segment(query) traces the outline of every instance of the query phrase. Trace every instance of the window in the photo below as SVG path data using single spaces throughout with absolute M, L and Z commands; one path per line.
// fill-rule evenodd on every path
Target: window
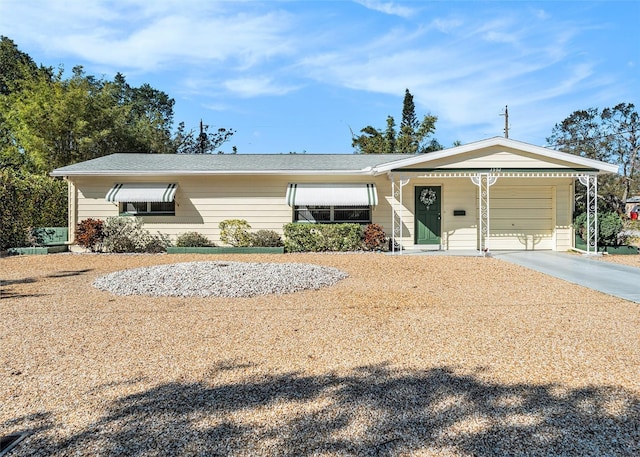
M 168 202 L 120 202 L 120 215 L 175 215 L 175 201 Z
M 294 206 L 294 222 L 329 223 L 356 223 L 367 224 L 371 222 L 371 206 Z

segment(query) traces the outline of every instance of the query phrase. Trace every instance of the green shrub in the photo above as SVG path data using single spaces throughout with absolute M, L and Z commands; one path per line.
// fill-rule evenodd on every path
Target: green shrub
M 81 221 L 77 226 L 75 233 L 75 242 L 79 245 L 89 249 L 93 252 L 100 250 L 104 238 L 103 225 L 103 220 L 89 218 Z
M 368 224 L 364 231 L 363 238 L 363 245 L 365 249 L 373 251 L 376 250 L 380 251 L 383 250 L 388 250 L 389 242 L 388 244 L 388 239 L 383 229 L 383 227 L 377 224 Z
M 166 252 L 167 248 L 168 247 L 173 245 L 169 236 L 158 232 L 156 235 L 150 234 L 144 243 L 142 252 L 149 253 L 157 253 Z
M 151 253 L 163 252 L 171 243 L 168 236 L 160 234 L 156 235 L 152 235 L 149 231 L 143 228 L 142 220 L 136 217 L 124 217 L 120 216 L 107 218 L 103 225 L 104 241 L 104 247 L 107 252 L 121 253 L 125 253 L 129 252 L 136 253 L 146 252 Z
M 623 233 L 624 221 L 618 213 L 614 212 L 598 213 L 598 246 L 618 246 L 627 243 L 627 236 Z M 587 213 L 582 213 L 575 218 L 574 225 L 576 231 L 584 241 L 587 241 L 586 227 Z
M 259 230 L 256 232 L 250 234 L 251 240 L 251 246 L 260 247 L 279 247 L 283 246 L 283 242 L 281 236 L 276 232 L 272 230 Z
M 181 234 L 177 237 L 176 242 L 176 247 L 210 247 L 214 246 L 214 243 L 210 241 L 207 237 L 197 232 L 188 232 Z
M 230 220 L 224 220 L 219 223 L 220 233 L 220 240 L 224 243 L 236 247 L 247 247 L 251 246 L 251 237 L 249 230 L 251 227 L 246 220 L 232 219 Z
M 285 243 L 284 244 L 287 252 L 311 252 L 334 251 L 354 251 L 361 249 L 362 235 L 362 227 L 358 224 L 345 223 L 343 224 L 301 224 L 291 223 L 284 226 Z
M 0 170 L 0 250 L 4 250 L 10 247 L 21 247 L 29 245 L 30 227 L 55 227 L 67 225 L 67 185 L 64 181 L 46 176 L 17 172 L 8 168 Z
M 22 247 L 27 245 L 27 241 L 26 237 L 28 224 L 25 220 L 25 213 L 19 202 L 26 197 L 24 189 L 16 175 L 10 168 L 5 170 L 0 170 L 0 250 L 5 250 L 11 247 Z

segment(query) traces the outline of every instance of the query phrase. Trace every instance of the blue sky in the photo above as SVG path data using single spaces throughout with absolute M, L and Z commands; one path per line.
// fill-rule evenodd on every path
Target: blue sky
M 413 93 L 418 117 L 431 113 L 439 117 L 435 137 L 447 147 L 457 140 L 466 143 L 504 134 L 504 106 L 509 105 L 510 138 L 544 146 L 553 126 L 578 109 L 613 106 L 621 102 L 639 103 L 640 81 L 640 1 L 490 1 L 309 1 L 117 0 L 0 0 L 0 35 L 8 36 L 38 63 L 70 69 L 75 65 L 83 65 L 87 73 L 111 79 L 119 70 L 133 86 L 148 83 L 175 98 L 175 119 L 195 129 L 200 119 L 213 127 L 231 127 L 237 132 L 223 150 L 236 146 L 240 153 L 351 153 L 351 134 L 368 125 L 384 130 L 387 115 L 393 115 L 399 125 L 405 88 Z

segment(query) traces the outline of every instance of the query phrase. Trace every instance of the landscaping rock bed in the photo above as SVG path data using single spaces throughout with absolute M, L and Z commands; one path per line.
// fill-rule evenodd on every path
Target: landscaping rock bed
M 347 274 L 334 268 L 308 264 L 290 263 L 266 263 L 230 262 L 193 262 L 145 267 L 115 272 L 98 278 L 94 282 L 95 287 L 119 295 L 141 295 L 164 296 L 199 297 L 215 296 L 220 297 L 250 297 L 258 295 L 283 294 L 310 289 L 317 289 L 333 285 L 340 280 L 346 278 Z

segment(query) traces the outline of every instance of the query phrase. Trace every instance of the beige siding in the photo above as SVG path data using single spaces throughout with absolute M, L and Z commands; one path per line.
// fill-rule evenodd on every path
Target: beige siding
M 517 168 L 559 168 L 563 166 L 561 164 L 543 161 L 538 158 L 531 157 L 524 155 L 503 151 L 480 157 L 471 157 L 463 162 L 445 165 L 441 168 L 455 168 L 459 167 L 466 168 L 510 169 Z
M 566 251 L 573 247 L 574 242 L 573 237 L 573 229 L 572 222 L 574 207 L 573 183 L 564 179 L 564 183 L 556 185 L 556 250 L 561 251 Z
M 194 230 L 220 244 L 218 223 L 226 219 L 244 219 L 249 222 L 253 230 L 266 229 L 282 233 L 283 225 L 292 221 L 292 209 L 286 204 L 285 195 L 289 183 L 341 182 L 358 183 L 375 183 L 378 189 L 379 205 L 374 208 L 372 215 L 373 222 L 380 224 L 390 232 L 391 209 L 384 195 L 390 194 L 390 181 L 385 177 L 344 177 L 281 176 L 277 177 L 265 176 L 212 176 L 190 177 L 185 176 L 161 179 L 121 178 L 82 178 L 75 181 L 78 192 L 78 213 L 73 225 L 86 218 L 96 218 L 103 219 L 118 215 L 118 205 L 105 201 L 106 192 L 116 183 L 129 182 L 175 182 L 179 185 L 175 196 L 176 208 L 176 216 L 142 216 L 145 227 L 153 232 L 158 231 L 169 235 L 174 238 L 181 233 Z
M 572 168 L 576 165 L 554 159 L 542 157 L 521 151 L 507 148 L 492 147 L 473 151 L 463 155 L 454 156 L 415 165 L 406 169 L 427 167 L 431 169 L 436 168 L 448 169 L 469 168 L 493 169 L 546 168 L 557 169 L 564 168 Z
M 105 200 L 106 193 L 117 182 L 174 182 L 178 184 L 175 216 L 143 216 L 146 228 L 153 232 L 158 231 L 174 237 L 188 231 L 197 231 L 219 244 L 219 222 L 225 219 L 246 219 L 254 230 L 267 229 L 282 233 L 282 226 L 292 221 L 292 210 L 284 201 L 288 183 L 348 182 L 376 183 L 379 203 L 373 210 L 372 221 L 382 226 L 391 235 L 393 202 L 391 182 L 386 176 L 371 177 L 311 176 L 237 176 L 185 176 L 157 179 L 133 177 L 121 178 L 112 177 L 78 178 L 71 182 L 69 193 L 70 204 L 77 198 L 77 206 L 70 205 L 70 230 L 81 220 L 88 218 L 105 218 L 118 215 L 118 206 Z M 550 249 L 565 250 L 571 247 L 573 230 L 571 224 L 572 210 L 573 180 L 569 178 L 500 178 L 491 189 L 490 213 L 491 217 L 490 249 Z M 442 248 L 454 250 L 478 249 L 478 189 L 469 178 L 412 178 L 403 189 L 403 218 L 401 242 L 406 249 L 414 246 L 415 186 L 434 185 L 442 187 Z M 453 216 L 454 210 L 465 210 L 466 216 Z

